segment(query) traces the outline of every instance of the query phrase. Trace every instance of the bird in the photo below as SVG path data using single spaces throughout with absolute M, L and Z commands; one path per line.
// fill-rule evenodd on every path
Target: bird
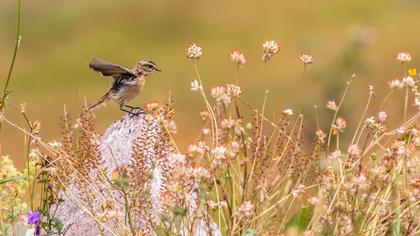
M 146 77 L 155 72 L 159 72 L 161 71 L 153 61 L 149 60 L 141 60 L 131 69 L 126 68 L 119 65 L 98 59 L 94 58 L 89 62 L 89 67 L 96 72 L 100 72 L 103 77 L 112 77 L 113 80 L 111 85 L 107 92 L 100 98 L 98 102 L 90 106 L 89 109 L 91 111 L 111 101 L 119 104 L 120 110 L 132 114 L 134 109 L 139 109 L 142 113 L 144 109 L 127 105 L 126 103 L 134 98 L 143 91 L 146 81 Z M 127 110 L 126 108 L 130 108 L 132 110 Z

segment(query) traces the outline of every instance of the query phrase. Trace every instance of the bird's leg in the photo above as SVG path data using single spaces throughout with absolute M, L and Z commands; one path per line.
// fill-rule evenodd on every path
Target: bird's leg
M 136 109 L 140 110 L 140 113 L 145 113 L 143 108 L 141 107 L 136 107 L 123 104 L 125 105 L 123 106 L 130 108 L 132 112 L 135 108 Z
M 133 112 L 134 109 L 136 109 L 138 108 L 133 107 L 122 104 L 120 106 L 120 110 L 128 113 L 128 115 L 129 113 L 131 118 L 135 116 L 137 116 L 144 113 L 143 109 L 139 108 L 138 109 L 140 109 L 140 111 L 138 112 Z M 124 107 L 128 107 L 132 109 L 130 111 L 125 109 L 124 108 Z

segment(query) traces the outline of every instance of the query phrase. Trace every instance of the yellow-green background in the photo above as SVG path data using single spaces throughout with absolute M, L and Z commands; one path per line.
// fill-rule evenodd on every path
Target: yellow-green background
M 110 81 L 89 70 L 87 64 L 91 57 L 101 58 L 130 67 L 139 59 L 147 58 L 155 61 L 164 71 L 151 77 L 144 92 L 131 104 L 142 104 L 148 100 L 163 100 L 167 98 L 170 90 L 176 101 L 176 119 L 180 133 L 175 137 L 183 147 L 193 140 L 200 128 L 199 111 L 203 110 L 203 103 L 198 94 L 190 91 L 190 82 L 194 77 L 192 63 L 185 58 L 185 47 L 193 41 L 205 48 L 205 54 L 198 64 L 206 87 L 234 80 L 235 68 L 228 56 L 233 49 L 241 49 L 249 60 L 241 72 L 241 83 L 245 99 L 255 106 L 261 106 L 264 92 L 264 82 L 267 78 L 270 87 L 268 113 L 289 107 L 296 109 L 301 104 L 306 104 L 305 116 L 312 116 L 310 108 L 314 103 L 323 107 L 327 98 L 337 98 L 351 74 L 355 72 L 359 76 L 349 95 L 347 113 L 348 121 L 354 126 L 356 114 L 360 113 L 367 95 L 366 88 L 368 84 L 374 84 L 377 95 L 374 106 L 378 105 L 388 90 L 387 81 L 403 74 L 402 66 L 396 62 L 395 57 L 399 51 L 410 51 L 414 59 L 408 67 L 414 67 L 420 60 L 420 0 L 314 0 L 310 1 L 250 0 L 151 0 L 147 1 L 133 0 L 23 0 L 22 39 L 11 84 L 13 91 L 10 101 L 18 104 L 26 102 L 31 119 L 39 119 L 42 123 L 42 135 L 45 140 L 59 139 L 60 118 L 64 105 L 71 114 L 77 115 L 85 96 L 89 103 L 96 101 L 106 90 Z M 1 0 L 0 5 L 0 80 L 3 87 L 14 44 L 17 0 Z M 2 154 L 10 154 L 16 160 L 23 159 L 24 135 L 7 124 L 2 132 Z M 275 38 L 280 44 L 280 52 L 269 64 L 267 69 L 260 61 L 262 41 Z M 122 114 L 114 104 L 105 108 L 96 112 L 98 130 L 102 131 Z M 311 52 L 316 58 L 316 63 L 308 67 L 306 78 L 305 97 L 299 96 L 299 84 L 303 67 L 298 58 L 301 52 Z M 387 107 L 395 115 L 400 115 L 402 108 L 402 96 L 397 97 Z M 6 117 L 24 127 L 24 122 L 17 111 L 7 108 Z M 359 44 L 356 37 L 366 30 L 370 44 Z

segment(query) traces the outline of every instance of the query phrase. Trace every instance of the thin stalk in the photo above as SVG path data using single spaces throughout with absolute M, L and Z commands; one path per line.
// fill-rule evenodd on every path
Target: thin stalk
M 354 78 L 354 76 L 352 76 L 352 77 L 347 83 L 347 85 L 344 92 L 339 104 L 334 114 L 330 127 L 327 144 L 327 148 L 326 155 L 328 155 L 330 146 L 331 138 L 333 129 L 333 125 L 335 121 L 339 111 L 343 103 L 346 96 L 351 83 Z
M 15 45 L 14 49 L 11 63 L 9 68 L 8 75 L 6 79 L 3 91 L 3 94 L 0 100 L 0 114 L 2 114 L 4 110 L 6 101 L 9 94 L 10 94 L 9 89 L 8 89 L 15 63 L 18 49 L 20 45 L 21 35 L 21 15 L 22 5 L 21 0 L 18 0 L 17 15 L 17 27 L 15 41 Z M 2 124 L 2 119 L 0 119 L 0 132 L 1 134 Z M 1 144 L 0 146 L 0 153 L 1 151 Z

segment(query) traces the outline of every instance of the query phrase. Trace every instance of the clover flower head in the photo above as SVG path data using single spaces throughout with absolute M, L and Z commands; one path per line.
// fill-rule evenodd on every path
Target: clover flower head
M 331 110 L 335 111 L 337 110 L 337 106 L 335 102 L 336 101 L 330 100 L 328 102 L 327 100 L 326 107 L 326 108 Z
M 191 91 L 197 91 L 201 89 L 201 86 L 197 80 L 193 80 L 191 83 Z
M 243 53 L 239 51 L 236 50 L 230 53 L 230 57 L 231 61 L 235 62 L 240 67 L 242 67 L 247 61 Z
M 264 42 L 262 45 L 264 50 L 262 58 L 263 63 L 264 62 L 268 62 L 273 56 L 277 54 L 279 50 L 279 46 L 277 42 L 273 40 L 271 40 Z
M 285 109 L 281 112 L 286 115 L 291 116 L 294 114 L 292 109 L 291 109 L 287 108 L 289 109 Z
M 298 58 L 306 65 L 311 64 L 313 63 L 315 58 L 311 55 L 307 53 L 302 53 L 302 55 Z
M 403 78 L 402 81 L 403 86 L 410 87 L 414 87 L 416 83 L 413 77 L 409 76 L 407 76 Z
M 403 64 L 407 62 L 410 62 L 412 59 L 411 55 L 407 52 L 401 52 L 397 54 L 397 61 L 401 62 Z
M 204 50 L 203 48 L 199 46 L 194 43 L 193 43 L 188 46 L 186 51 L 187 57 L 187 58 L 194 59 L 200 59 L 200 57 L 204 54 Z
M 401 80 L 397 79 L 395 79 L 388 82 L 388 83 L 391 89 L 399 89 L 403 88 L 404 84 Z

